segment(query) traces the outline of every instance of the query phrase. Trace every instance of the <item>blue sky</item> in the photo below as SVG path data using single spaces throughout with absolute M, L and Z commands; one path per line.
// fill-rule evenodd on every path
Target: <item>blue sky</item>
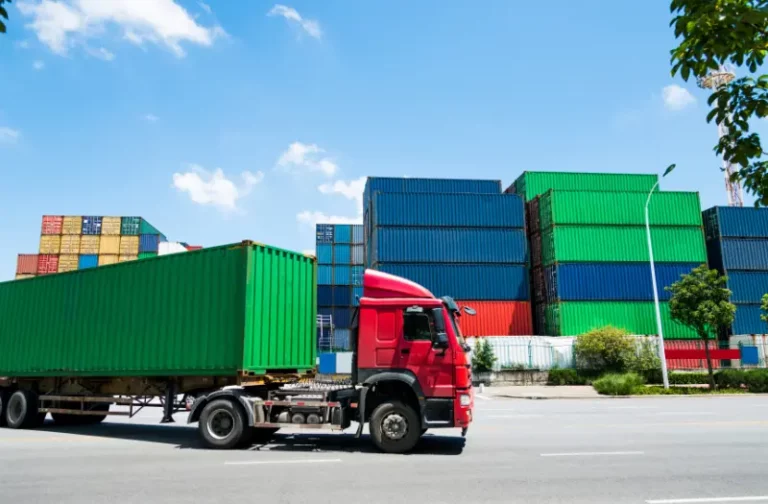
M 365 175 L 500 178 L 506 186 L 525 170 L 660 172 L 673 161 L 679 165 L 662 189 L 700 191 L 704 207 L 727 202 L 715 153 L 716 126 L 706 124 L 706 93 L 669 75 L 669 51 L 673 46 L 667 0 L 640 2 L 542 2 L 394 1 L 304 0 L 281 4 L 263 1 L 16 0 L 11 6 L 8 34 L 0 37 L 0 280 L 13 278 L 16 253 L 37 251 L 41 214 L 142 215 L 173 239 L 208 245 L 250 239 L 298 250 L 313 249 L 313 226 L 316 219 L 356 220 Z

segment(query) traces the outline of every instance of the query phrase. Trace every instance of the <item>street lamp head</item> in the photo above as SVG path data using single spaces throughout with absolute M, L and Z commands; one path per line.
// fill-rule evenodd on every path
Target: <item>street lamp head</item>
M 669 165 L 663 174 L 662 177 L 663 178 L 670 174 L 676 167 L 676 164 L 673 164 Z

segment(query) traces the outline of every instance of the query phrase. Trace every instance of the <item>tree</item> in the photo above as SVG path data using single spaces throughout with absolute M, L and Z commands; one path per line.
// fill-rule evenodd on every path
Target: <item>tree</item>
M 472 367 L 478 372 L 487 372 L 492 371 L 497 359 L 489 342 L 482 338 L 477 344 L 474 350 L 472 358 Z
M 762 302 L 761 309 L 764 313 L 761 316 L 761 320 L 762 320 L 767 323 L 768 323 L 768 293 L 762 297 Z
M 12 0 L 0 0 L 0 33 L 6 33 L 6 26 L 3 21 L 3 19 L 8 20 L 8 13 L 6 9 L 2 4 L 10 4 Z
M 716 334 L 732 324 L 735 316 L 736 306 L 730 302 L 731 291 L 726 288 L 727 277 L 721 275 L 715 270 L 709 270 L 705 264 L 693 269 L 690 274 L 682 275 L 680 280 L 665 289 L 671 293 L 671 298 L 669 303 L 671 315 L 673 319 L 693 329 L 704 342 L 705 351 L 708 369 L 710 389 L 714 389 L 715 385 L 712 363 L 708 341 L 711 334 Z
M 768 206 L 768 166 L 759 136 L 750 132 L 749 120 L 754 117 L 763 118 L 768 116 L 768 75 L 761 75 L 755 78 L 755 74 L 763 64 L 768 53 L 768 0 L 672 0 L 670 6 L 675 36 L 680 40 L 679 45 L 671 51 L 672 77 L 678 74 L 685 80 L 703 77 L 710 71 L 727 64 L 749 71 L 750 76 L 733 80 L 730 84 L 714 91 L 707 101 L 712 108 L 707 117 L 708 123 L 713 120 L 727 127 L 729 133 L 721 139 L 714 150 L 739 168 L 733 178 L 741 181 L 748 191 L 756 196 L 756 205 Z

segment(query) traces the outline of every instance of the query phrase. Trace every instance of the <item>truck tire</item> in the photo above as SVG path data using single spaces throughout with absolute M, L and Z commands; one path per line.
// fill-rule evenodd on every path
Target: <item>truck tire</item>
M 200 416 L 198 428 L 203 440 L 208 447 L 218 449 L 233 449 L 250 441 L 251 430 L 247 425 L 246 415 L 241 406 L 231 399 L 223 398 L 214 400 L 204 406 Z
M 7 423 L 5 412 L 5 407 L 7 406 L 7 402 L 10 396 L 9 390 L 5 389 L 0 389 L 0 427 L 6 427 Z
M 373 412 L 370 419 L 370 431 L 375 445 L 381 450 L 388 453 L 405 453 L 414 448 L 420 439 L 422 428 L 419 418 L 413 408 L 398 401 L 391 401 L 380 404 Z
M 5 408 L 5 416 L 8 427 L 15 429 L 40 427 L 43 424 L 46 414 L 38 412 L 38 401 L 37 396 L 34 392 L 23 390 L 17 390 L 11 395 Z
M 110 404 L 106 403 L 96 403 L 91 409 L 91 411 L 99 411 L 105 413 L 102 415 L 90 415 L 84 416 L 84 423 L 90 425 L 98 424 L 103 422 L 107 418 L 110 407 Z

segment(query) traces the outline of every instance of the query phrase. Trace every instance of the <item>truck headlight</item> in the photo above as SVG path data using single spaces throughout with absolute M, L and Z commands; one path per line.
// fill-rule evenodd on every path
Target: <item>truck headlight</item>
M 470 406 L 471 402 L 471 396 L 468 394 L 460 394 L 460 404 L 463 408 L 464 407 Z

